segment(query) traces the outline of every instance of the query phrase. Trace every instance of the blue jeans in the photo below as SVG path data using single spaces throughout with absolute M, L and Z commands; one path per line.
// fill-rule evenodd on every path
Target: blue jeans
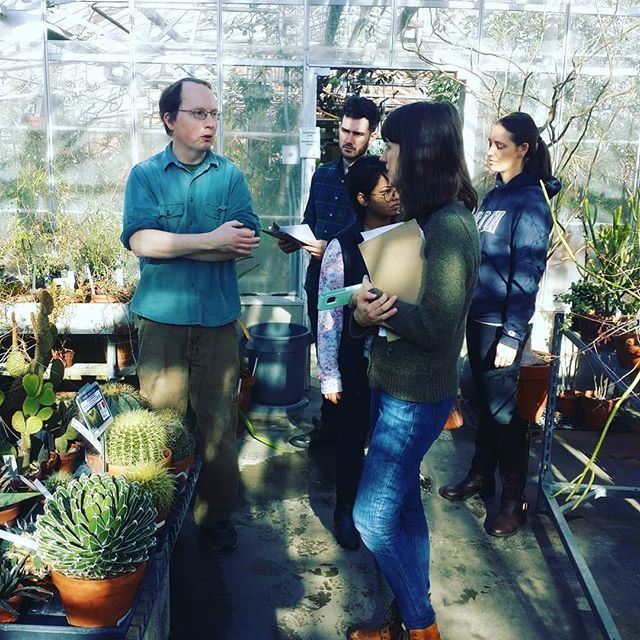
M 430 556 L 428 527 L 421 501 L 419 481 L 420 464 L 424 456 L 441 432 L 453 405 L 453 397 L 434 404 L 416 403 L 397 399 L 379 390 L 372 390 L 372 419 L 374 426 L 353 513 L 355 524 L 365 545 L 373 554 L 398 602 L 403 622 L 408 629 L 423 629 L 435 622 L 435 613 L 429 601 L 429 562 Z

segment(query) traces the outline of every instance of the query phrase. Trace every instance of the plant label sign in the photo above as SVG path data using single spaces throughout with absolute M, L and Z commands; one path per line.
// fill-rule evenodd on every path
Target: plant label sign
M 95 439 L 99 439 L 112 422 L 113 417 L 100 388 L 96 382 L 84 385 L 78 392 L 75 400 L 83 423 Z

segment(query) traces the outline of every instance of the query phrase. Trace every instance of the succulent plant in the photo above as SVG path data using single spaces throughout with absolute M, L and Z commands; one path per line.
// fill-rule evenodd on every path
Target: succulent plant
M 13 480 L 8 463 L 4 462 L 0 462 L 0 493 L 9 493 L 14 491 Z
M 112 478 L 105 475 L 83 476 L 64 487 L 59 488 L 51 499 L 46 502 L 44 513 L 36 522 L 36 538 L 40 556 L 48 567 L 66 576 L 82 579 L 106 579 L 132 572 L 149 557 L 149 553 L 155 544 L 155 518 L 157 514 L 149 493 L 144 491 L 139 483 L 129 483 L 123 477 Z
M 142 396 L 139 391 L 132 386 L 124 383 L 114 382 L 109 382 L 99 386 L 113 416 L 115 416 L 132 409 L 149 408 L 149 404 Z
M 155 413 L 146 409 L 136 409 L 117 415 L 107 431 L 106 442 L 107 460 L 110 464 L 119 465 L 133 465 L 144 462 L 159 462 L 163 460 L 167 445 L 166 431 L 160 417 Z
M 194 439 L 187 429 L 183 419 L 180 413 L 172 409 L 162 409 L 156 412 L 158 416 L 162 419 L 167 435 L 167 447 L 172 450 L 173 461 L 176 462 L 189 457 L 194 453 L 195 445 Z
M 24 576 L 23 569 L 25 562 L 15 563 L 9 559 L 4 557 L 0 559 L 0 607 L 9 613 L 16 616 L 20 614 L 8 602 L 12 597 L 21 595 L 37 599 L 45 599 L 51 596 L 51 592 L 40 587 L 32 586 L 23 586 L 19 583 Z
M 131 468 L 124 476 L 127 481 L 140 483 L 143 489 L 149 492 L 153 503 L 159 514 L 170 510 L 174 500 L 176 491 L 175 480 L 174 476 L 165 468 L 160 466 L 156 463 L 142 463 Z
M 23 563 L 22 573 L 28 578 L 42 579 L 48 574 L 48 570 L 35 550 L 3 540 L 3 544 L 0 548 L 0 553 L 6 558 L 11 560 L 16 563 Z M 18 520 L 15 525 L 9 529 L 10 533 L 32 540 L 35 538 L 35 522 L 27 522 L 23 520 Z
M 65 487 L 74 479 L 72 474 L 67 471 L 57 471 L 47 476 L 43 481 L 43 484 L 49 492 L 53 494 L 61 486 Z

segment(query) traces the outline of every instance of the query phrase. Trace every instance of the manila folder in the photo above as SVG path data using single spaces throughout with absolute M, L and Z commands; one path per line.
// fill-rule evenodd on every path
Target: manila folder
M 422 281 L 424 261 L 423 254 L 423 240 L 422 231 L 414 218 L 359 244 L 359 248 L 367 268 L 373 286 L 390 295 L 396 294 L 399 300 L 414 305 L 418 300 Z

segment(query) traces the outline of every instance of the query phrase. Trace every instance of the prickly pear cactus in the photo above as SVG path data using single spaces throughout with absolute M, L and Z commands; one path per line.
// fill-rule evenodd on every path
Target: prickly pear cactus
M 54 302 L 50 292 L 45 289 L 39 289 L 34 294 L 37 302 L 39 303 L 38 313 L 31 316 L 36 345 L 35 354 L 30 367 L 32 371 L 36 372 L 40 366 L 44 370 L 49 365 L 52 355 L 51 351 L 58 336 L 58 332 L 54 323 L 50 321 L 49 317 L 54 308 Z
M 157 513 L 149 494 L 137 482 L 129 483 L 122 478 L 111 478 L 105 475 L 89 476 L 84 475 L 65 486 L 58 488 L 52 499 L 46 502 L 44 514 L 37 520 L 36 537 L 40 558 L 52 569 L 70 577 L 85 579 L 106 579 L 132 572 L 143 562 L 148 559 L 150 551 L 155 544 L 155 518 Z
M 165 451 L 168 447 L 166 433 L 162 420 L 154 412 L 144 409 L 136 409 L 117 415 L 107 431 L 106 442 L 107 460 L 110 464 L 127 466 L 147 462 L 159 462 L 163 460 Z

